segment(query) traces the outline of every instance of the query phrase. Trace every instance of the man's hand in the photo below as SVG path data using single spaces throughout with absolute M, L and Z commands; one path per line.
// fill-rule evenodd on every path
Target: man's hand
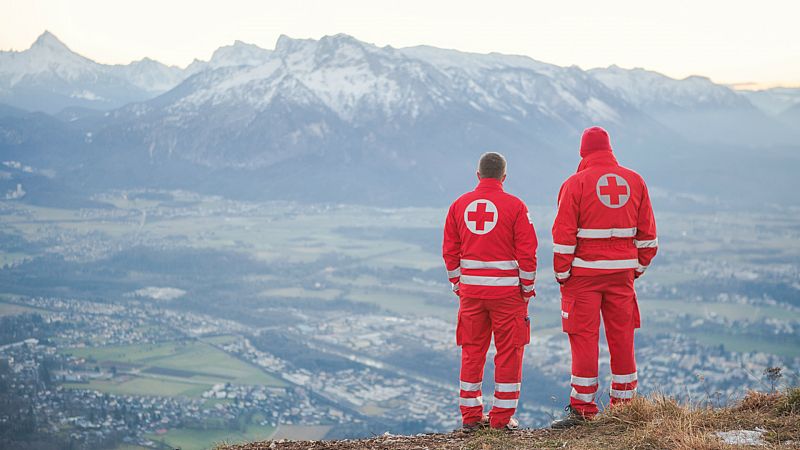
M 530 300 L 530 298 L 537 296 L 535 290 L 532 285 L 529 287 L 530 291 L 526 291 L 526 289 L 525 285 L 521 285 L 520 288 L 521 294 L 523 298 L 526 302 Z
M 458 282 L 456 283 L 452 283 L 452 292 L 456 295 L 458 296 L 459 294 L 459 284 Z

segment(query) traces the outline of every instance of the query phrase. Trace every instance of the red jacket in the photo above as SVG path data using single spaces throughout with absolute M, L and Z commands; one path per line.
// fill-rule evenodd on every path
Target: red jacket
M 453 285 L 453 289 L 462 297 L 488 299 L 505 298 L 521 294 L 527 299 L 534 295 L 537 241 L 534 228 L 526 206 L 520 199 L 503 191 L 502 182 L 496 179 L 484 178 L 479 183 L 475 190 L 459 197 L 450 207 L 445 223 L 443 245 L 443 256 L 449 279 Z
M 589 153 L 582 160 L 577 172 L 565 181 L 560 190 L 558 201 L 558 211 L 552 230 L 554 246 L 554 268 L 557 280 L 562 283 L 572 275 L 581 276 L 591 276 L 632 270 L 637 277 L 643 273 L 657 252 L 656 224 L 646 184 L 639 174 L 619 165 L 611 150 Z

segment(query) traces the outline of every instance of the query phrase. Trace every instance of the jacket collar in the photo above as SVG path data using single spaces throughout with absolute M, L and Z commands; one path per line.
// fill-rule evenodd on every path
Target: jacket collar
M 588 168 L 602 166 L 618 166 L 619 164 L 612 152 L 608 151 L 596 151 L 598 152 L 593 152 L 582 158 L 577 170 L 579 172 Z
M 498 190 L 503 191 L 503 185 L 501 181 L 497 179 L 493 178 L 482 178 L 479 182 L 475 190 Z

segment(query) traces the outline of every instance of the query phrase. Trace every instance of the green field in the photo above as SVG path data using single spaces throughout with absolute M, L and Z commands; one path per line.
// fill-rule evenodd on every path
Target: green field
M 122 377 L 117 377 L 120 379 L 108 380 L 93 380 L 88 383 L 65 383 L 63 387 L 74 389 L 89 389 L 107 393 L 123 395 L 181 396 L 197 397 L 210 388 L 212 384 L 202 383 L 185 383 L 156 378 Z
M 71 388 L 95 389 L 103 392 L 148 395 L 181 396 L 198 396 L 217 383 L 229 383 L 246 385 L 285 386 L 284 382 L 264 372 L 260 369 L 220 350 L 205 342 L 169 342 L 165 343 L 87 348 L 73 348 L 64 350 L 65 353 L 90 360 L 105 367 L 118 365 L 119 375 L 111 380 L 95 380 L 88 384 L 69 384 Z
M 171 448 L 183 450 L 202 450 L 214 448 L 217 444 L 224 443 L 230 444 L 263 440 L 267 440 L 273 435 L 275 428 L 270 426 L 248 425 L 245 432 L 222 430 L 171 429 L 161 435 L 152 434 L 145 437 L 156 442 L 163 442 Z
M 7 316 L 20 314 L 27 313 L 44 312 L 37 309 L 4 302 L 0 302 L 0 316 Z

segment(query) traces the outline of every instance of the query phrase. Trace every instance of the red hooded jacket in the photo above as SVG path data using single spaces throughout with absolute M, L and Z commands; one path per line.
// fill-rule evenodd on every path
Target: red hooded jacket
M 607 142 L 600 149 L 593 151 L 582 147 L 583 158 L 576 173 L 566 180 L 561 187 L 558 199 L 558 211 L 552 230 L 554 246 L 554 268 L 557 280 L 562 283 L 572 275 L 581 276 L 592 276 L 632 270 L 638 278 L 644 272 L 657 252 L 656 224 L 646 184 L 639 174 L 619 165 Z

